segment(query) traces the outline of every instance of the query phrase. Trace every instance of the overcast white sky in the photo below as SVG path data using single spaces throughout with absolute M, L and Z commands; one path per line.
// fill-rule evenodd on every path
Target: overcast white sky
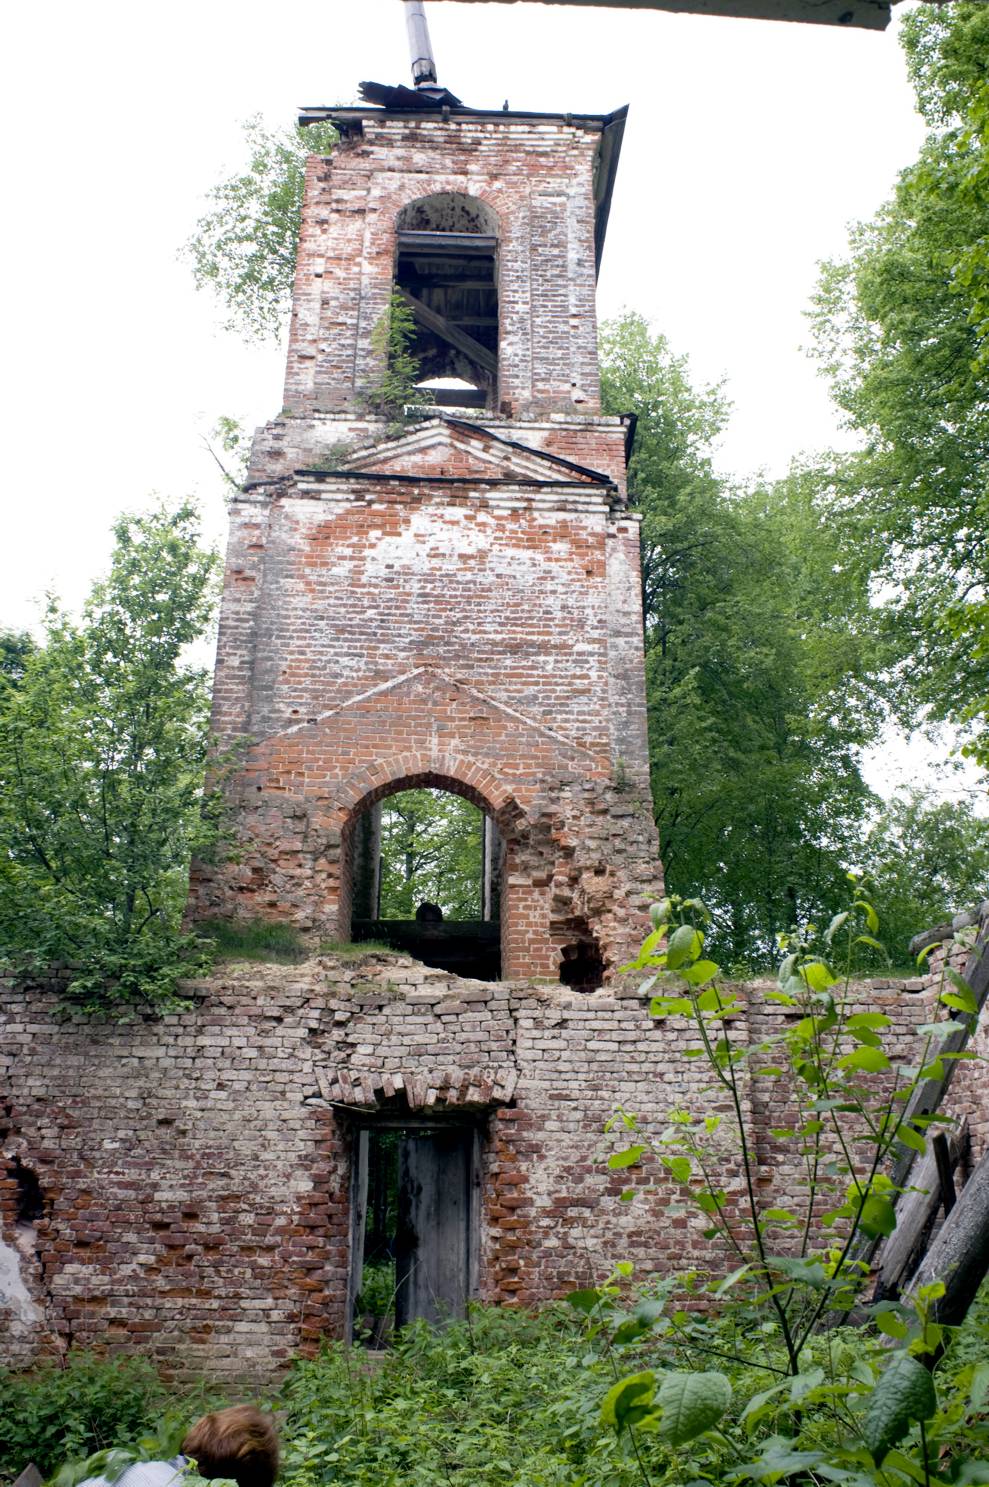
M 281 407 L 282 352 L 249 346 L 219 330 L 219 310 L 195 290 L 177 250 L 192 230 L 209 187 L 243 160 L 240 121 L 259 111 L 270 125 L 292 122 L 299 106 L 355 101 L 359 80 L 408 80 L 404 10 L 398 0 L 301 0 L 281 9 L 252 0 L 180 0 L 158 7 L 109 0 L 52 2 L 9 11 L 2 109 L 8 227 L 2 243 L 8 416 L 4 458 L 9 493 L 0 556 L 0 625 L 31 625 L 46 587 L 77 605 L 108 558 L 108 524 L 119 510 L 144 505 L 151 494 L 200 496 L 211 535 L 224 533 L 222 491 L 201 436 L 222 412 L 260 423 Z M 736 412 L 719 457 L 726 470 L 782 472 L 795 453 L 834 444 L 841 436 L 822 381 L 800 351 L 817 259 L 843 251 L 847 223 L 873 214 L 922 138 L 893 25 L 884 32 L 598 9 L 444 3 L 427 7 L 440 80 L 473 106 L 600 112 L 631 104 L 600 283 L 600 313 L 638 308 L 686 355 L 699 382 L 725 378 Z

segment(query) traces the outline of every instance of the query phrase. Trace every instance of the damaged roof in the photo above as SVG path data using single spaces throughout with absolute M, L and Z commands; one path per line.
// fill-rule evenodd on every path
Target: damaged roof
M 890 21 L 892 5 L 900 0 L 541 0 L 546 4 L 579 4 L 618 9 L 649 9 L 732 17 L 816 23 L 879 30 L 884 30 Z
M 364 81 L 360 87 L 361 96 L 374 107 L 303 108 L 299 116 L 299 124 L 304 127 L 315 122 L 330 122 L 344 135 L 362 132 L 365 121 L 386 117 L 398 119 L 405 117 L 468 118 L 498 124 L 530 121 L 560 123 L 599 134 L 594 167 L 595 263 L 600 267 L 619 158 L 628 110 L 628 105 L 605 115 L 474 109 L 464 105 L 445 88 L 416 89 Z

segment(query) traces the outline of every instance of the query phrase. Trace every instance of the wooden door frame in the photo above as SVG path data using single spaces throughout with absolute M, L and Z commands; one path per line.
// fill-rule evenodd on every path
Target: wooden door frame
M 483 1198 L 483 1141 L 490 1111 L 484 1109 L 440 1115 L 353 1112 L 348 1114 L 347 1122 L 350 1127 L 350 1212 L 345 1340 L 353 1343 L 356 1298 L 361 1285 L 366 1221 L 369 1133 L 374 1130 L 416 1131 L 457 1128 L 469 1134 L 467 1232 L 467 1302 L 478 1300 L 480 1293 L 480 1245 Z

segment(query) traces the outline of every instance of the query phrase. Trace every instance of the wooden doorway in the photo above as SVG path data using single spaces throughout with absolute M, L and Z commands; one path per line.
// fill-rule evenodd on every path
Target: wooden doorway
M 352 1224 L 348 1322 L 350 1336 L 375 1348 L 386 1345 L 392 1332 L 416 1319 L 436 1324 L 465 1316 L 468 1301 L 477 1294 L 480 1173 L 480 1130 L 475 1123 L 462 1120 L 382 1118 L 355 1127 L 353 1145 Z

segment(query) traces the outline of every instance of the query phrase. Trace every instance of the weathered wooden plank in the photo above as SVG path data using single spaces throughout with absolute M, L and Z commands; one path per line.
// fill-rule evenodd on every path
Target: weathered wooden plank
M 356 1301 L 362 1285 L 364 1248 L 365 1243 L 369 1163 L 369 1132 L 367 1128 L 358 1128 L 353 1137 L 351 1177 L 351 1224 L 347 1319 L 348 1341 L 352 1340 L 355 1320 Z
M 411 309 L 418 323 L 461 351 L 478 365 L 493 374 L 497 372 L 497 358 L 494 353 L 416 298 L 403 289 L 398 290 Z
M 972 1173 L 956 1204 L 910 1282 L 908 1295 L 935 1281 L 942 1281 L 946 1288 L 944 1296 L 934 1304 L 935 1319 L 943 1325 L 960 1326 L 989 1270 L 989 1151 L 987 1151 Z M 937 1355 L 932 1354 L 925 1361 L 933 1365 Z
M 397 234 L 399 252 L 412 252 L 443 256 L 453 255 L 488 256 L 495 252 L 497 245 L 497 237 L 481 234 L 420 230 L 399 230 Z
M 949 1143 L 943 1132 L 937 1132 L 932 1139 L 932 1147 L 938 1173 L 940 1203 L 944 1210 L 945 1216 L 949 1214 L 957 1201 L 957 1197 L 953 1179 L 953 1165 L 950 1158 Z
M 973 1015 L 955 1012 L 952 1017 L 958 1026 L 938 1044 L 937 1052 L 954 1053 L 963 1051 L 989 993 L 989 924 L 983 930 L 965 968 L 964 977 L 971 987 L 979 1010 Z M 907 1105 L 904 1118 L 911 1121 L 914 1117 L 933 1113 L 939 1108 L 952 1081 L 958 1063 L 950 1058 L 945 1064 L 943 1077 L 932 1077 L 919 1084 Z M 897 1188 L 905 1186 L 914 1162 L 914 1152 L 904 1148 L 894 1164 L 892 1179 Z
M 436 1322 L 465 1315 L 469 1284 L 470 1179 L 472 1130 L 461 1126 L 408 1133 L 399 1148 L 399 1218 L 396 1239 L 396 1326 L 401 1326 L 415 1318 Z
M 941 1195 L 936 1156 L 932 1145 L 912 1175 L 912 1190 L 901 1195 L 896 1207 L 897 1226 L 884 1247 L 873 1300 L 892 1299 L 898 1295 L 907 1277 L 916 1266 L 930 1235 L 941 1203 Z M 967 1120 L 948 1142 L 950 1167 L 954 1170 L 967 1146 L 969 1137 Z
M 882 1266 L 874 1295 L 877 1300 L 896 1295 L 917 1259 L 929 1234 L 932 1218 L 922 1218 L 916 1207 L 914 1194 L 905 1194 L 897 1202 L 897 1229 L 883 1247 Z M 989 922 L 984 922 L 982 931 L 965 966 L 964 977 L 972 990 L 978 1011 L 973 1015 L 956 1012 L 952 1015 L 957 1027 L 937 1045 L 939 1053 L 963 1052 L 989 993 Z M 916 1175 L 912 1177 L 917 1155 L 911 1150 L 902 1147 L 893 1167 L 892 1180 L 897 1188 L 922 1187 L 935 1190 L 934 1213 L 940 1191 L 933 1151 L 929 1151 Z M 943 1101 L 954 1075 L 957 1061 L 948 1059 L 943 1077 L 926 1079 L 918 1086 L 908 1103 L 904 1115 L 905 1120 L 936 1112 Z M 874 1255 L 877 1241 L 866 1241 L 855 1246 L 855 1258 Z

